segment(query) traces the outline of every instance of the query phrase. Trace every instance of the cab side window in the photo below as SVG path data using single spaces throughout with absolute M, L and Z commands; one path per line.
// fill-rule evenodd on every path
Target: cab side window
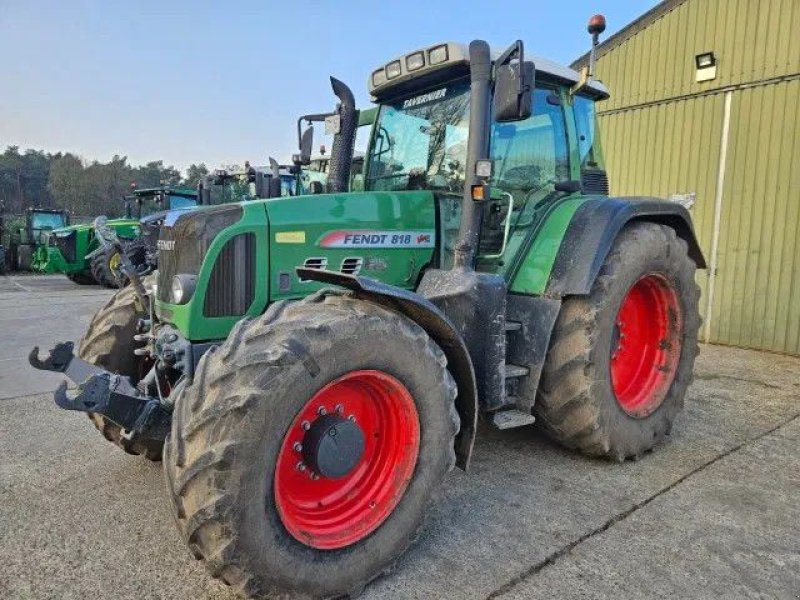
M 550 188 L 552 183 L 570 179 L 568 146 L 564 113 L 560 97 L 555 89 L 535 88 L 532 116 L 523 121 L 512 123 L 494 123 L 491 134 L 491 157 L 494 162 L 493 187 L 512 194 L 516 203 L 539 189 Z

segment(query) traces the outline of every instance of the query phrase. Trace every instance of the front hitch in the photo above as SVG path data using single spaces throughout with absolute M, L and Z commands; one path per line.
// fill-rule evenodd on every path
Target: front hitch
M 29 363 L 36 369 L 62 373 L 78 385 L 78 394 L 73 396 L 68 393 L 66 380 L 54 392 L 54 401 L 61 409 L 95 413 L 104 416 L 124 429 L 130 439 L 143 438 L 163 441 L 170 429 L 171 413 L 162 406 L 159 400 L 141 394 L 128 377 L 108 372 L 73 355 L 74 344 L 70 342 L 58 343 L 43 361 L 39 358 L 39 347 L 34 347 L 29 355 Z

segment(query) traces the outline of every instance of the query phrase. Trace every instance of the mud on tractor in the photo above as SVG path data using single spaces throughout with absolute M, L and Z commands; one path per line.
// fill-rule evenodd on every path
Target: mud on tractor
M 391 566 L 413 541 L 435 491 L 452 466 L 468 469 L 479 416 L 500 430 L 537 423 L 554 439 L 587 455 L 622 460 L 648 452 L 669 433 L 691 380 L 699 322 L 695 270 L 705 264 L 685 208 L 656 198 L 610 198 L 595 128 L 594 106 L 609 95 L 603 85 L 544 59 L 529 57 L 520 41 L 496 53 L 483 41 L 468 44 L 445 43 L 414 51 L 382 65 L 370 75 L 369 90 L 379 108 L 365 160 L 363 192 L 347 192 L 356 121 L 353 103 L 343 102 L 337 112 L 337 147 L 331 158 L 327 194 L 274 199 L 198 209 L 163 224 L 159 241 L 159 268 L 154 285 L 125 288 L 97 314 L 74 357 L 71 343 L 61 344 L 42 362 L 36 348 L 29 359 L 38 368 L 61 371 L 78 384 L 77 393 L 55 392 L 59 407 L 86 412 L 106 437 L 129 452 L 163 460 L 173 512 L 184 541 L 214 575 L 251 597 L 291 592 L 312 596 L 352 595 Z

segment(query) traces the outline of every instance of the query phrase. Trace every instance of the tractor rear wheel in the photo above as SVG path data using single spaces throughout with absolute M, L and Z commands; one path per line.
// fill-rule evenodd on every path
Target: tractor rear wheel
M 92 275 L 99 284 L 105 287 L 112 288 L 119 288 L 121 287 L 115 272 L 119 264 L 119 253 L 116 249 L 110 248 L 105 248 L 92 257 L 90 265 Z
M 682 408 L 698 351 L 697 338 L 700 321 L 698 309 L 699 289 L 694 280 L 696 265 L 688 255 L 687 244 L 669 227 L 651 223 L 635 223 L 625 228 L 615 242 L 588 296 L 575 296 L 565 300 L 554 328 L 534 410 L 549 435 L 562 444 L 590 455 L 611 457 L 620 460 L 638 456 L 651 449 L 669 433 L 675 418 Z
M 295 303 L 277 303 L 256 320 L 239 322 L 221 348 L 208 351 L 200 361 L 193 382 L 178 397 L 164 457 L 165 473 L 179 530 L 196 558 L 204 561 L 212 574 L 250 597 L 295 594 L 330 597 L 357 593 L 370 581 L 388 569 L 413 541 L 435 490 L 455 462 L 454 439 L 460 424 L 453 404 L 457 386 L 447 370 L 444 353 L 415 322 L 382 307 L 344 295 L 316 295 Z
M 129 286 L 120 290 L 96 313 L 79 345 L 78 355 L 81 359 L 115 373 L 131 377 L 135 381 L 141 377 L 140 368 L 142 360 L 133 353 L 138 344 L 134 340 L 138 320 L 145 315 L 132 287 Z M 104 437 L 130 454 L 141 455 L 151 460 L 157 461 L 161 460 L 163 444 L 152 440 L 132 442 L 124 437 L 122 429 L 116 424 L 97 414 L 89 413 L 89 418 Z M 149 286 L 153 281 L 145 279 L 145 287 Z

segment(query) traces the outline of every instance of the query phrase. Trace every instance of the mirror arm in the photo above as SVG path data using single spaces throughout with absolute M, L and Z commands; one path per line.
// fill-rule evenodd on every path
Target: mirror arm
M 324 122 L 327 117 L 334 116 L 339 113 L 334 112 L 330 113 L 319 113 L 304 115 L 298 118 L 297 122 L 298 148 L 301 144 L 302 134 L 302 124 L 304 121 L 308 123 L 317 122 Z

